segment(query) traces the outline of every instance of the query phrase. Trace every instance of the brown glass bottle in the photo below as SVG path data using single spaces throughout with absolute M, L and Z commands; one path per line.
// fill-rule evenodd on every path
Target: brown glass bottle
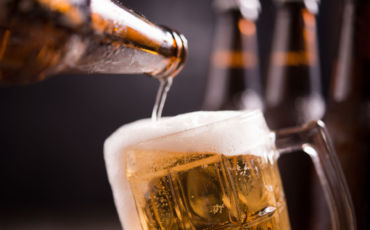
M 272 50 L 267 74 L 265 92 L 265 114 L 267 122 L 270 128 L 277 129 L 301 125 L 311 120 L 321 119 L 324 112 L 324 101 L 322 96 L 319 57 L 316 30 L 316 22 L 315 15 L 318 11 L 318 4 L 317 0 L 276 0 L 277 13 L 272 46 Z M 311 204 L 312 200 L 311 185 L 312 181 L 313 165 L 309 157 L 303 154 L 294 154 L 282 157 L 279 162 L 279 166 L 282 175 L 292 229 L 310 229 L 311 219 Z
M 176 74 L 182 67 L 185 59 L 187 46 L 185 38 L 180 34 L 166 28 L 157 26 L 121 5 L 118 1 L 107 0 L 4 0 L 0 4 L 0 82 L 4 84 L 11 83 L 26 83 L 41 80 L 50 75 L 65 71 L 81 71 L 91 73 L 146 73 L 157 78 Z
M 328 105 L 324 120 L 327 125 L 349 186 L 350 191 L 355 209 L 358 228 L 362 230 L 369 229 L 370 225 L 369 214 L 369 196 L 370 192 L 369 188 L 370 182 L 369 176 L 370 140 L 370 64 L 370 1 L 364 0 L 346 0 L 343 9 L 339 47 L 332 78 Z
M 257 20 L 259 14 L 260 4 L 258 0 L 242 1 L 221 0 L 213 2 L 218 14 L 215 35 L 214 47 L 211 58 L 209 74 L 207 81 L 205 96 L 203 104 L 203 109 L 209 110 L 236 109 L 262 109 L 263 107 L 261 84 L 260 80 L 259 61 L 256 27 L 255 21 Z M 244 3 L 249 3 L 248 8 Z

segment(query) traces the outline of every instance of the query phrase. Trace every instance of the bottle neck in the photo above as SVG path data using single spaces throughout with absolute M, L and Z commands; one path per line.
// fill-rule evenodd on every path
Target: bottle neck
M 262 109 L 262 96 L 260 78 L 256 29 L 255 21 L 244 17 L 239 9 L 232 9 L 219 12 L 216 28 L 216 34 L 214 44 L 214 49 L 212 53 L 208 80 L 207 85 L 205 100 L 203 107 L 206 109 Z
M 88 45 L 84 54 L 75 67 L 86 72 L 95 72 L 121 74 L 122 73 L 145 73 L 159 79 L 167 77 L 173 77 L 179 73 L 183 67 L 187 53 L 187 42 L 184 36 L 174 31 L 164 27 L 157 26 L 121 5 L 110 0 L 91 0 L 90 6 L 91 10 L 91 22 L 92 34 L 88 34 Z
M 276 119 L 285 120 L 287 122 L 282 122 L 283 126 L 298 125 L 309 120 L 320 119 L 324 112 L 324 102 L 322 96 L 319 57 L 317 42 L 316 25 L 315 15 L 309 10 L 302 1 L 286 1 L 278 5 L 278 9 L 269 67 L 266 84 L 266 108 L 273 114 L 284 114 L 284 116 Z
M 219 14 L 218 21 L 216 27 L 216 34 L 214 44 L 214 48 L 212 56 L 212 65 L 217 68 L 238 68 L 243 69 L 248 68 L 252 69 L 257 68 L 258 64 L 257 49 L 257 36 L 256 25 L 254 21 L 243 17 L 240 11 L 235 9 L 225 12 Z
M 267 96 L 267 100 L 282 101 L 290 97 L 307 96 L 314 93 L 320 94 L 321 90 L 319 57 L 317 44 L 316 25 L 315 16 L 306 9 L 302 3 L 292 2 L 281 5 L 277 15 L 273 44 L 270 62 L 270 66 L 268 75 Z M 292 84 L 301 85 L 295 90 Z M 281 98 L 285 95 L 286 98 Z
M 5 0 L 0 2 L 0 83 L 11 84 L 18 83 L 27 83 L 42 80 L 48 76 L 62 72 L 76 70 L 91 73 L 126 74 L 138 74 L 145 73 L 159 79 L 167 77 L 174 77 L 182 68 L 186 59 L 187 43 L 183 35 L 171 30 L 153 24 L 143 17 L 136 14 L 113 0 L 61 0 L 57 1 L 41 0 L 21 0 L 17 1 Z

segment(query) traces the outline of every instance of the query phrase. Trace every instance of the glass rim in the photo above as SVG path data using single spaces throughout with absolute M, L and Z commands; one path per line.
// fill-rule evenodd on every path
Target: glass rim
M 192 132 L 196 130 L 212 127 L 225 123 L 230 122 L 237 120 L 247 120 L 254 119 L 257 121 L 253 124 L 254 126 L 263 125 L 262 129 L 266 129 L 266 139 L 271 139 L 272 132 L 267 125 L 262 111 L 258 109 L 252 110 L 244 110 L 236 111 L 238 110 L 209 111 L 195 111 L 197 112 L 216 113 L 221 112 L 219 113 L 226 112 L 235 112 L 235 114 L 219 120 L 215 120 L 210 122 L 203 122 L 205 123 L 194 127 L 186 128 L 185 129 L 172 132 L 143 140 L 133 144 L 128 145 L 124 148 L 125 150 L 130 149 L 134 146 L 139 146 L 145 143 L 153 142 L 157 140 L 162 139 L 168 138 L 174 136 Z M 253 147 L 257 146 L 261 143 L 264 143 L 265 141 L 257 143 L 253 145 Z M 171 117 L 163 117 L 164 119 L 168 118 L 169 119 L 176 118 L 176 116 Z M 190 113 L 179 114 L 180 116 L 188 114 L 193 112 L 188 112 Z

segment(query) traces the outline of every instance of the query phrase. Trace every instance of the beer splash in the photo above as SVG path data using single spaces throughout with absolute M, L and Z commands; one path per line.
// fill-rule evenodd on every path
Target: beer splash
M 161 118 L 163 109 L 166 99 L 168 92 L 170 89 L 172 85 L 173 79 L 174 78 L 170 76 L 168 77 L 167 77 L 159 79 L 160 83 L 159 89 L 158 89 L 155 103 L 153 108 L 152 115 L 151 117 L 152 121 L 157 121 Z

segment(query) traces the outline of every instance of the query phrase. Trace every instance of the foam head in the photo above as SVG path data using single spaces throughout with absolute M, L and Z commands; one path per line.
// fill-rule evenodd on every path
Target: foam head
M 126 164 L 125 160 L 128 149 L 133 149 L 160 151 L 190 153 L 198 152 L 211 153 L 218 153 L 226 155 L 238 155 L 246 153 L 251 154 L 258 154 L 257 147 L 272 143 L 270 132 L 260 111 L 224 111 L 220 112 L 197 112 L 189 113 L 168 118 L 162 118 L 160 121 L 154 122 L 149 119 L 140 120 L 123 126 L 111 135 L 106 141 L 104 147 L 105 160 L 109 179 L 112 189 L 117 209 L 124 229 L 141 229 L 135 206 L 134 200 L 129 188 L 129 184 L 126 177 Z

